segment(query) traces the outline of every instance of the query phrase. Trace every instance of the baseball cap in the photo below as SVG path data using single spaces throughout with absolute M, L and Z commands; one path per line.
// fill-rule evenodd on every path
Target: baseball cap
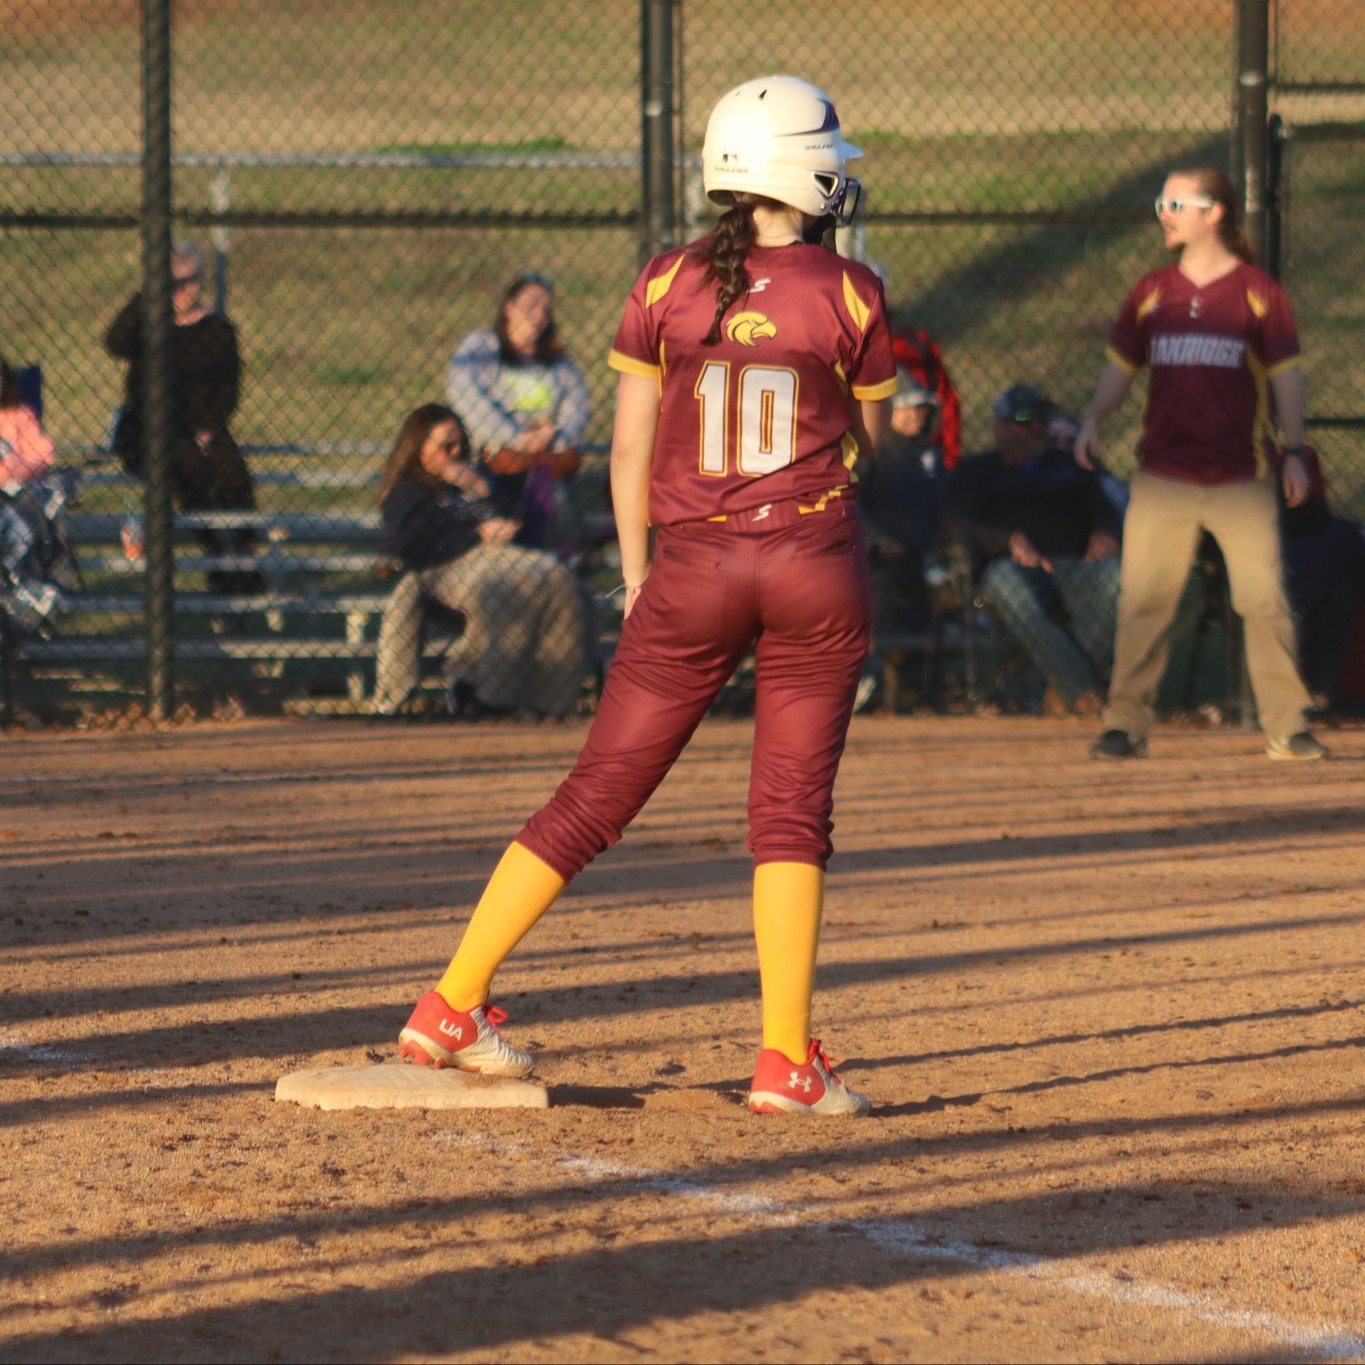
M 1018 384 L 999 394 L 994 401 L 992 409 L 994 418 L 1001 421 L 1011 421 L 1023 424 L 1045 420 L 1050 415 L 1053 406 L 1050 400 L 1037 389 L 1025 384 Z
M 897 375 L 899 387 L 892 400 L 893 410 L 901 410 L 909 407 L 928 406 L 937 407 L 936 397 L 903 367 L 897 367 Z

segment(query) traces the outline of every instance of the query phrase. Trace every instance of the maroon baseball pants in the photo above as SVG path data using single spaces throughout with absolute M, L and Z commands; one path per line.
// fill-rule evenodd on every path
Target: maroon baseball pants
M 721 523 L 692 523 L 659 531 L 648 581 L 625 624 L 587 740 L 574 768 L 549 802 L 524 827 L 517 840 L 567 880 L 612 844 L 660 784 L 747 650 L 756 645 L 756 702 L 748 809 L 748 844 L 757 862 L 798 862 L 825 868 L 831 852 L 833 788 L 870 635 L 870 589 L 856 507 L 851 501 L 802 515 L 789 503 Z

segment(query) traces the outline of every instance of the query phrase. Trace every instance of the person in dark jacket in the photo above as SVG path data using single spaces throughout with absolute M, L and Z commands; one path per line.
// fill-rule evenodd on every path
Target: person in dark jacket
M 552 554 L 511 544 L 520 523 L 495 512 L 488 477 L 471 465 L 468 435 L 453 409 L 429 403 L 409 414 L 401 428 L 382 477 L 380 498 L 386 543 L 408 570 L 395 589 L 384 614 L 378 648 L 374 715 L 394 715 L 419 682 L 424 617 L 432 604 L 463 617 L 464 629 L 448 662 L 480 708 L 562 718 L 574 709 L 588 670 L 584 603 L 572 571 Z
M 228 427 L 240 394 L 241 364 L 235 328 L 225 315 L 209 308 L 202 299 L 204 257 L 192 243 L 180 242 L 172 252 L 173 343 L 171 349 L 170 467 L 178 504 L 186 512 L 253 512 L 257 506 L 246 461 Z M 141 293 L 135 293 L 105 333 L 104 346 L 112 357 L 128 362 L 123 409 L 113 435 L 113 448 L 130 474 L 145 477 L 146 453 L 143 426 L 144 363 L 144 308 Z M 220 554 L 248 554 L 255 540 L 249 527 L 223 533 L 206 530 L 202 537 L 206 550 Z M 212 571 L 208 575 L 210 587 L 223 591 L 258 591 L 262 583 L 258 571 Z
M 893 398 L 890 424 L 864 472 L 860 460 L 858 498 L 873 576 L 875 626 L 879 630 L 920 629 L 928 624 L 930 611 L 925 579 L 926 562 L 937 549 L 940 537 L 940 495 L 945 469 L 936 398 L 903 367 L 897 366 L 900 387 Z
M 1004 625 L 1028 650 L 1066 711 L 1098 716 L 1112 652 L 1119 585 L 1120 515 L 1095 471 L 1078 467 L 1070 451 L 1058 445 L 1048 430 L 1054 407 L 1036 388 L 1018 384 L 996 397 L 992 413 L 997 450 L 965 459 L 949 477 L 945 491 L 947 521 L 969 542 L 980 571 L 979 584 Z
M 1329 504 L 1322 464 L 1314 447 L 1304 445 L 1301 456 L 1308 479 L 1308 491 L 1303 500 L 1290 506 L 1281 494 L 1279 517 L 1288 595 L 1296 622 L 1300 669 L 1317 711 L 1331 711 L 1340 704 L 1343 674 L 1349 657 L 1360 647 L 1351 625 L 1365 598 L 1365 528 L 1357 521 L 1336 515 Z M 1277 473 L 1282 474 L 1285 453 L 1277 448 L 1271 457 Z

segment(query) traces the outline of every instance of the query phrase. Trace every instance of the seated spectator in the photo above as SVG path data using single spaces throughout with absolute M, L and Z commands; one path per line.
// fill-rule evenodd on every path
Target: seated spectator
M 179 242 L 172 252 L 173 340 L 171 350 L 170 470 L 180 507 L 187 512 L 250 512 L 257 508 L 246 462 L 228 427 L 239 397 L 241 367 L 235 328 L 225 316 L 202 302 L 204 257 L 191 242 Z M 104 334 L 109 355 L 128 362 L 123 408 L 114 432 L 113 449 L 129 472 L 143 478 L 146 460 L 143 432 L 143 306 L 141 293 L 134 294 Z M 245 528 L 228 532 L 204 531 L 200 538 L 209 554 L 245 554 L 254 546 L 254 532 Z M 258 571 L 210 571 L 209 587 L 224 592 L 259 592 L 263 580 Z
M 893 354 L 899 368 L 933 396 L 936 405 L 938 434 L 943 456 L 942 467 L 946 470 L 954 469 L 961 456 L 961 435 L 960 396 L 944 362 L 940 345 L 930 333 L 914 325 L 898 313 L 891 318 Z
M 581 445 L 590 415 L 588 388 L 578 365 L 569 357 L 558 337 L 551 280 L 530 272 L 513 280 L 500 300 L 493 328 L 473 331 L 460 344 L 449 362 L 447 388 L 450 405 L 462 418 L 478 460 L 493 478 L 493 498 L 501 510 L 520 521 L 516 544 L 571 553 L 578 539 L 572 500 L 564 483 L 581 465 Z
M 898 367 L 899 389 L 893 398 L 890 425 L 869 462 L 859 464 L 858 499 L 873 574 L 875 630 L 920 629 L 928 623 L 929 603 L 925 583 L 926 562 L 938 546 L 940 524 L 939 496 L 944 467 L 938 428 L 938 406 L 936 398 L 904 369 Z
M 584 603 L 572 571 L 555 556 L 510 544 L 519 524 L 494 510 L 488 477 L 471 465 L 468 437 L 456 413 L 440 404 L 427 404 L 412 412 L 402 425 L 383 474 L 380 497 L 386 541 L 408 570 L 386 607 L 379 639 L 374 714 L 394 715 L 419 682 L 424 616 L 430 603 L 463 616 L 464 626 L 454 664 L 474 706 L 481 710 L 561 717 L 573 712 L 588 669 Z
M 54 455 L 54 444 L 44 432 L 37 414 L 22 402 L 17 374 L 0 354 L 0 485 L 29 483 L 41 479 L 52 466 Z
M 1035 388 L 1018 384 L 998 396 L 993 406 L 994 451 L 965 458 L 945 485 L 945 512 L 950 525 L 969 543 L 980 571 L 979 582 L 1005 628 L 1023 644 L 1047 680 L 1051 694 L 1045 707 L 1098 716 L 1112 656 L 1119 585 L 1120 516 L 1094 472 L 1080 468 L 1067 450 L 1058 448 L 1049 433 L 1053 404 Z
M 1292 508 L 1280 496 L 1280 521 L 1288 594 L 1297 626 L 1300 668 L 1316 708 L 1329 711 L 1339 705 L 1343 665 L 1356 609 L 1365 599 L 1365 530 L 1359 523 L 1334 515 L 1330 509 L 1322 470 L 1316 451 L 1305 445 L 1302 456 L 1309 480 L 1309 496 Z M 1282 460 L 1276 451 L 1277 470 Z

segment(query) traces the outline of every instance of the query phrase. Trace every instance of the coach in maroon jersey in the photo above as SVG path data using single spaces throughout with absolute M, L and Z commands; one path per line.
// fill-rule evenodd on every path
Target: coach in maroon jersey
M 1075 443 L 1077 461 L 1093 468 L 1100 425 L 1118 408 L 1141 366 L 1149 366 L 1148 396 L 1124 534 L 1114 663 L 1102 734 L 1090 751 L 1097 758 L 1123 758 L 1144 754 L 1154 717 L 1152 704 L 1168 659 L 1170 631 L 1201 531 L 1212 533 L 1225 559 L 1234 607 L 1244 622 L 1248 668 L 1269 758 L 1284 760 L 1320 760 L 1328 752 L 1307 730 L 1304 715 L 1311 701 L 1296 667 L 1295 628 L 1285 591 L 1271 454 L 1282 434 L 1285 454 L 1281 481 L 1287 505 L 1297 506 L 1309 492 L 1302 454 L 1304 401 L 1297 335 L 1287 300 L 1275 280 L 1252 265 L 1249 243 L 1237 223 L 1235 195 L 1226 177 L 1214 169 L 1192 168 L 1171 173 L 1155 206 L 1167 247 L 1179 261 L 1143 277 L 1131 291 L 1111 335 L 1107 362 Z
M 756 701 L 748 817 L 754 868 L 753 907 L 763 1007 L 763 1039 L 748 1098 L 754 1112 L 829 1116 L 866 1114 L 870 1103 L 844 1085 L 810 1031 L 812 994 L 832 822 L 833 788 L 870 634 L 870 591 L 853 487 L 852 465 L 884 434 L 897 381 L 881 283 L 872 271 L 819 245 L 827 226 L 850 221 L 859 192 L 843 165 L 852 156 L 828 95 L 801 79 L 778 75 L 745 83 L 722 98 L 711 116 L 703 149 L 703 186 L 724 212 L 712 236 L 649 261 L 630 293 L 608 362 L 619 375 L 610 482 L 623 565 L 626 618 L 596 716 L 576 765 L 547 805 L 529 819 L 493 874 L 445 976 L 420 1001 L 400 1036 L 401 1054 L 416 1062 L 516 1075 L 530 1071 L 534 1059 L 503 1040 L 487 1003 L 493 973 L 576 873 L 618 839 L 670 768 L 735 668 L 752 648 L 756 654 Z

